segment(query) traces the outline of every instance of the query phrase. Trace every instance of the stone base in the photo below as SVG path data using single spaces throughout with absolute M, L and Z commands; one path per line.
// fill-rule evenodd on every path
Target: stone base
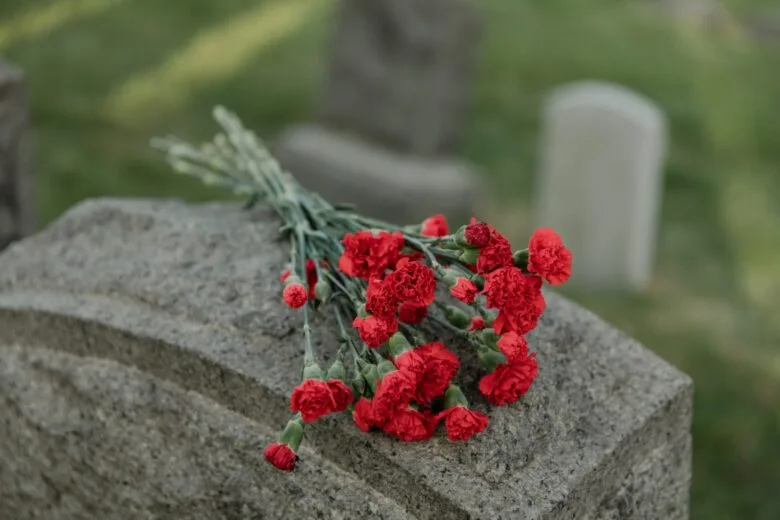
M 279 220 L 268 210 L 241 211 L 237 204 L 186 205 L 177 201 L 109 200 L 85 201 L 35 236 L 15 243 L 0 256 L 0 519 L 201 520 L 221 519 L 536 520 L 687 520 L 691 466 L 692 383 L 689 378 L 589 312 L 551 292 L 544 293 L 548 307 L 528 341 L 540 364 L 539 377 L 522 401 L 507 407 L 488 407 L 475 388 L 483 373 L 468 356 L 469 348 L 446 336 L 440 339 L 465 359 L 457 378 L 475 409 L 490 413 L 489 427 L 467 443 L 450 443 L 441 431 L 427 442 L 400 443 L 381 434 L 363 434 L 344 413 L 308 425 L 299 463 L 294 474 L 277 472 L 262 460 L 261 452 L 290 417 L 289 395 L 301 378 L 301 315 L 279 302 L 279 274 L 290 257 L 278 239 Z M 336 351 L 335 324 L 317 312 L 312 319 L 318 357 L 325 365 Z
M 285 169 L 291 172 L 304 186 L 317 192 L 333 203 L 354 203 L 363 214 L 400 224 L 416 223 L 435 213 L 444 213 L 454 227 L 463 223 L 471 216 L 482 193 L 480 180 L 465 163 L 452 159 L 432 159 L 397 153 L 353 137 L 314 125 L 305 125 L 289 129 L 277 142 L 274 148 L 275 155 Z

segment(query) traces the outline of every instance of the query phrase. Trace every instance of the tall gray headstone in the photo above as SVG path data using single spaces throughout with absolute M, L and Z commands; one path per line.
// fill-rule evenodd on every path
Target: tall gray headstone
M 359 431 L 346 413 L 308 425 L 298 470 L 281 475 L 262 460 L 262 450 L 289 418 L 289 394 L 302 375 L 301 315 L 280 302 L 278 274 L 289 257 L 278 237 L 279 221 L 264 211 L 244 212 L 232 204 L 187 205 L 173 201 L 103 200 L 81 203 L 44 231 L 0 254 L 0 517 L 15 519 L 87 518 L 120 519 L 344 518 L 349 519 L 686 520 L 691 478 L 691 379 L 587 311 L 553 293 L 547 293 L 548 310 L 528 340 L 541 365 L 538 379 L 520 404 L 489 408 L 475 390 L 479 373 L 467 347 L 444 335 L 441 339 L 465 359 L 458 380 L 476 408 L 490 415 L 489 429 L 467 443 L 452 443 L 440 434 L 426 442 L 406 443 Z M 314 327 L 318 355 L 335 352 L 336 324 L 317 315 Z
M 444 212 L 460 222 L 470 215 L 480 194 L 478 179 L 456 155 L 471 88 L 478 34 L 478 19 L 469 0 L 341 0 L 332 43 L 330 67 L 315 123 L 290 129 L 278 141 L 275 152 L 281 163 L 303 183 L 331 200 L 356 203 L 364 213 L 398 222 L 421 220 L 434 212 Z
M 31 233 L 35 227 L 35 214 L 32 173 L 30 166 L 27 129 L 29 123 L 27 95 L 23 75 L 19 70 L 0 60 L 0 251 L 12 242 Z
M 571 285 L 594 289 L 644 289 L 652 276 L 661 199 L 663 164 L 666 141 L 666 124 L 664 115 L 652 102 L 621 86 L 598 82 L 582 82 L 561 87 L 551 94 L 544 108 L 541 165 L 537 180 L 536 223 L 541 226 L 553 227 L 561 234 L 575 256 L 577 268 L 570 281 Z

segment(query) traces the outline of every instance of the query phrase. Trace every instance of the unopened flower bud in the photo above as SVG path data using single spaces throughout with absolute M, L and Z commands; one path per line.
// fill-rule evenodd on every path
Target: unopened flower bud
M 477 263 L 478 258 L 479 254 L 479 250 L 473 249 L 464 249 L 458 257 L 462 262 L 468 265 L 473 265 Z
M 456 327 L 460 328 L 464 328 L 470 324 L 470 319 L 466 313 L 462 310 L 452 305 L 448 305 L 445 309 L 445 314 L 447 321 Z
M 335 360 L 328 370 L 327 375 L 328 380 L 332 379 L 336 379 L 344 381 L 346 378 L 346 372 L 345 368 L 343 364 L 340 360 Z
M 361 371 L 361 375 L 364 380 L 366 385 L 368 386 L 372 393 L 375 393 L 377 384 L 377 381 L 379 377 L 377 366 L 373 364 L 366 364 Z
M 302 441 L 304 432 L 303 425 L 299 419 L 291 419 L 287 424 L 280 436 L 279 442 L 283 444 L 287 444 L 293 451 L 297 451 Z
M 481 336 L 483 343 L 489 347 L 493 349 L 498 350 L 497 342 L 500 338 L 493 328 L 487 328 L 482 331 Z
M 455 243 L 461 248 L 466 248 L 471 247 L 467 240 L 465 236 L 465 231 L 467 227 L 466 225 L 462 225 L 456 232 L 454 236 L 455 238 Z
M 317 379 L 321 380 L 325 379 L 325 373 L 315 361 L 311 359 L 306 359 L 304 363 L 303 378 L 304 380 L 309 379 Z
M 506 357 L 501 353 L 485 346 L 479 349 L 478 356 L 479 364 L 489 372 L 494 371 L 497 366 L 501 364 L 505 364 L 508 362 Z
M 325 280 L 319 280 L 315 285 L 314 290 L 315 298 L 319 301 L 323 303 L 327 302 L 330 298 L 332 294 L 332 289 L 330 284 Z
M 390 373 L 396 370 L 395 366 L 391 361 L 384 359 L 377 365 L 377 372 L 379 377 L 381 378 Z
M 357 307 L 356 312 L 358 317 L 362 317 L 364 318 L 369 316 L 369 314 L 366 308 L 365 304 L 362 304 Z
M 468 407 L 468 401 L 461 389 L 457 385 L 451 384 L 445 393 L 444 398 L 444 407 L 445 409 L 453 407 L 458 405 Z
M 529 258 L 529 252 L 528 248 L 523 250 L 518 250 L 513 253 L 513 259 L 514 265 L 524 271 L 527 271 L 528 264 Z
M 351 384 L 354 395 L 359 396 L 364 394 L 367 386 L 366 381 L 362 375 L 358 374 L 352 379 Z
M 452 251 L 461 249 L 461 247 L 456 241 L 456 240 L 450 237 L 440 239 L 436 244 L 438 248 L 449 250 L 453 250 Z
M 441 279 L 446 286 L 451 289 L 457 282 L 458 279 L 461 275 L 461 273 L 454 269 L 450 268 L 445 268 L 447 269 L 442 269 Z
M 402 332 L 398 331 L 392 335 L 388 342 L 388 348 L 390 353 L 394 358 L 399 356 L 405 352 L 413 349 L 413 347 Z
M 301 280 L 297 275 L 292 272 L 289 272 L 291 273 L 285 276 L 283 282 L 285 287 L 294 284 L 299 284 L 303 285 Z

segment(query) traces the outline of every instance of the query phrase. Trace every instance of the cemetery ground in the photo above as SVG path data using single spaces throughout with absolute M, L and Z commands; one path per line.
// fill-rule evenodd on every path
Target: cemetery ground
M 780 337 L 780 129 L 780 45 L 756 43 L 734 23 L 707 31 L 691 21 L 675 21 L 652 14 L 646 2 L 589 2 L 587 12 L 561 0 L 530 2 L 487 0 L 482 4 L 488 27 L 463 154 L 483 172 L 495 197 L 482 214 L 518 240 L 529 231 L 541 103 L 549 89 L 569 81 L 592 78 L 619 82 L 654 99 L 668 114 L 671 126 L 656 277 L 648 292 L 638 296 L 569 294 L 691 375 L 695 379 L 693 519 L 775 519 L 780 517 Z M 149 137 L 173 132 L 190 140 L 206 138 L 216 129 L 209 112 L 217 102 L 229 106 L 262 136 L 273 136 L 286 124 L 306 120 L 315 105 L 326 58 L 327 18 L 333 0 L 193 0 L 183 5 L 152 0 L 5 0 L 0 7 L 0 53 L 27 71 L 37 143 L 35 159 L 41 217 L 47 223 L 80 199 L 98 196 L 172 196 L 201 201 L 224 195 L 172 174 L 159 156 L 148 148 Z M 745 11 L 749 4 L 726 3 Z

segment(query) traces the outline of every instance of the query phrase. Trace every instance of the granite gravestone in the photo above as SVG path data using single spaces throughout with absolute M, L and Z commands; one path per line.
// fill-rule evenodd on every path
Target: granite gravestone
M 190 205 L 173 201 L 95 200 L 80 204 L 43 232 L 10 246 L 0 257 L 0 461 L 0 503 L 7 518 L 196 519 L 266 518 L 543 519 L 687 519 L 690 477 L 692 384 L 689 378 L 587 311 L 552 293 L 547 294 L 549 309 L 528 341 L 540 360 L 540 376 L 521 404 L 487 409 L 473 392 L 477 373 L 468 362 L 458 378 L 472 393 L 472 402 L 490 415 L 490 428 L 468 443 L 452 443 L 442 436 L 421 443 L 405 443 L 359 431 L 347 415 L 334 416 L 308 427 L 298 469 L 290 474 L 277 472 L 262 460 L 261 451 L 288 419 L 289 393 L 299 381 L 302 352 L 299 314 L 280 303 L 278 275 L 289 253 L 277 240 L 278 220 L 262 210 L 244 212 L 232 204 Z M 330 321 L 319 321 L 314 329 L 321 353 L 328 346 Z M 464 350 L 449 340 L 456 353 Z
M 576 258 L 577 268 L 569 284 L 592 289 L 644 289 L 653 273 L 656 237 L 661 204 L 663 163 L 666 141 L 666 124 L 664 115 L 653 103 L 623 87 L 599 82 L 581 82 L 559 88 L 549 98 L 544 110 L 542 162 L 538 176 L 537 225 L 553 227 L 562 235 Z
M 27 97 L 23 74 L 17 69 L 0 60 L 0 251 L 12 242 L 32 232 L 35 226 L 35 211 L 32 192 L 33 184 L 27 138 L 28 114 Z
M 478 34 L 478 20 L 468 0 L 341 0 L 332 45 L 330 67 L 316 122 L 290 129 L 276 144 L 275 157 L 305 185 L 334 201 L 355 202 L 364 213 L 402 224 L 417 222 L 436 212 L 443 212 L 459 224 L 469 218 L 480 195 L 480 184 L 468 166 L 455 156 L 469 98 Z

